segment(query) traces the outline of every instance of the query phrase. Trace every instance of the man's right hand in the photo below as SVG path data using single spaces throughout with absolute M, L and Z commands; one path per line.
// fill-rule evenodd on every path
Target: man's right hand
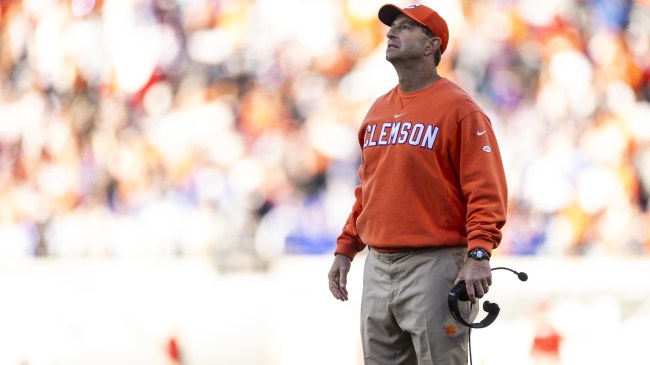
M 351 266 L 351 260 L 347 256 L 340 254 L 336 254 L 334 260 L 334 261 L 328 274 L 329 284 L 329 288 L 334 297 L 339 300 L 344 301 L 348 301 L 347 280 L 347 276 Z

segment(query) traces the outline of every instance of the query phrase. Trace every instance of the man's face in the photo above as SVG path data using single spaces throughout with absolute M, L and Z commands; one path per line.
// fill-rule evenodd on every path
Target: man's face
M 418 23 L 402 14 L 398 14 L 387 33 L 388 42 L 386 52 L 386 59 L 392 63 L 396 61 L 419 60 L 423 58 L 426 46 L 429 41 L 425 34 Z

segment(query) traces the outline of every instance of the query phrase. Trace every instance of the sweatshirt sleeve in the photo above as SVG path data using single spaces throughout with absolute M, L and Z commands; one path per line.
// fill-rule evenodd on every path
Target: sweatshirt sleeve
M 342 254 L 348 257 L 352 260 L 358 252 L 362 251 L 366 246 L 361 240 L 357 232 L 356 223 L 358 217 L 362 210 L 362 189 L 360 183 L 355 189 L 355 202 L 352 208 L 352 210 L 343 228 L 341 233 L 337 239 L 335 254 Z
M 469 251 L 475 248 L 482 248 L 490 253 L 500 244 L 502 236 L 501 228 L 505 225 L 507 209 L 507 185 L 501 156 L 497 140 L 489 120 L 482 112 L 475 111 L 463 118 L 458 125 L 458 130 L 460 143 L 459 174 L 461 187 L 467 208 L 466 227 Z

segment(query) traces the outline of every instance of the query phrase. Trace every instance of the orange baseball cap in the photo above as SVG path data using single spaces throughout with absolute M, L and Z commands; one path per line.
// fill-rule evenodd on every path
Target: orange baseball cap
M 386 4 L 381 7 L 379 11 L 378 16 L 381 22 L 386 25 L 391 26 L 397 16 L 401 13 L 425 27 L 429 29 L 435 36 L 441 38 L 441 53 L 444 53 L 447 47 L 449 36 L 449 31 L 446 21 L 434 10 L 424 5 L 417 4 L 403 8 L 390 4 Z

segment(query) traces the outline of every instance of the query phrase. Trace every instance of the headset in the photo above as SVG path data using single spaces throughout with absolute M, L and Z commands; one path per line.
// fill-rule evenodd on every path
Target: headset
M 469 301 L 465 280 L 461 281 L 448 292 L 448 307 L 454 319 L 466 326 L 472 328 L 485 328 L 494 322 L 499 314 L 500 308 L 497 303 L 492 303 L 486 300 L 483 304 L 483 310 L 488 313 L 484 319 L 479 322 L 473 323 L 468 323 L 461 315 L 458 306 L 458 301 Z M 507 270 L 517 275 L 520 281 L 528 281 L 528 275 L 523 272 L 518 272 L 512 269 L 505 267 L 497 267 L 491 269 L 492 271 L 497 270 Z

